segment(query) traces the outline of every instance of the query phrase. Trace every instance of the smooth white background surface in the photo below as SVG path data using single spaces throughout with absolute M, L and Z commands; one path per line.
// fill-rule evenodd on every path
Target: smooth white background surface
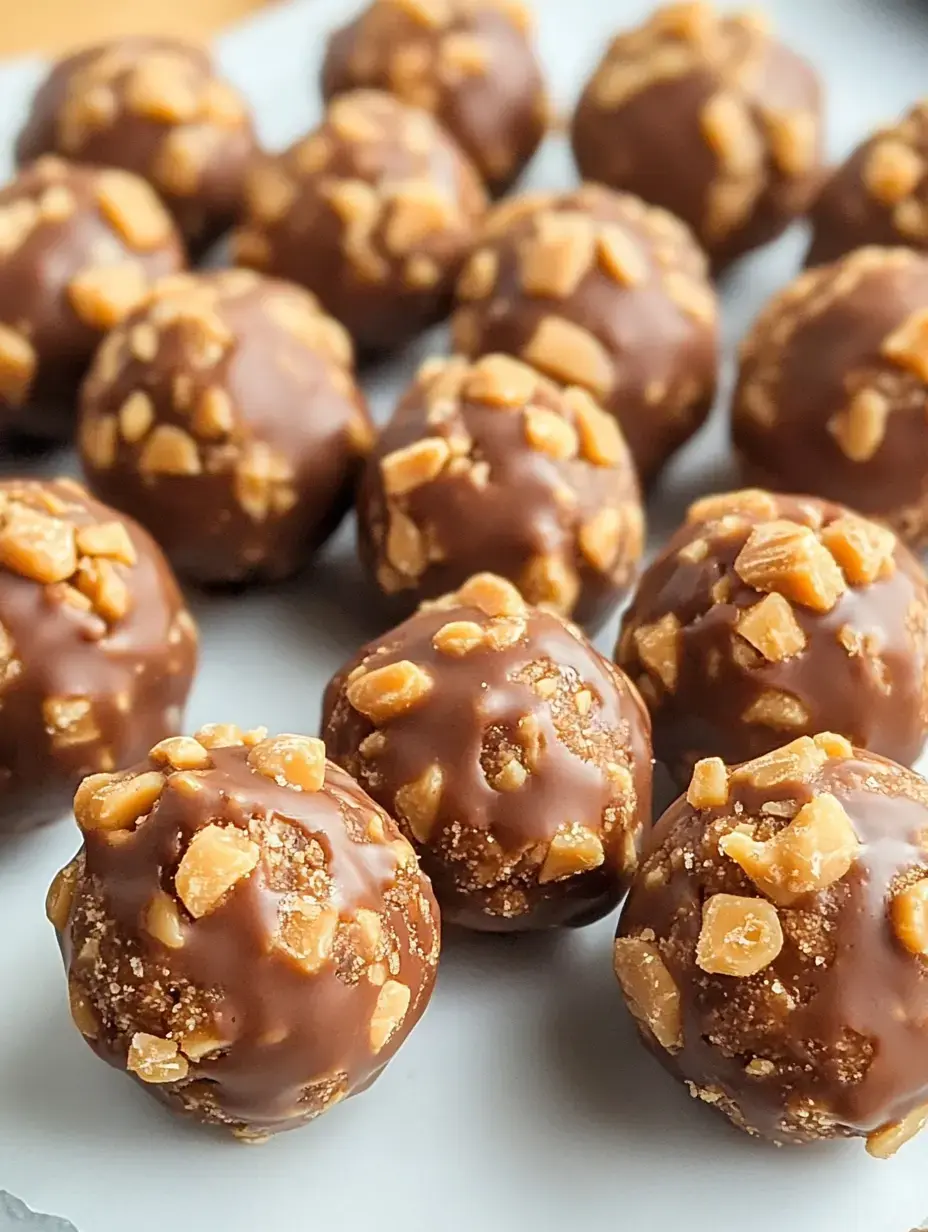
M 78 846 L 74 822 L 65 822 L 0 847 L 0 1183 L 43 1211 L 66 1215 L 83 1232 L 322 1232 L 545 1232 L 581 1226 L 618 1232 L 735 1229 L 739 1232 L 906 1232 L 928 1215 L 928 1133 L 887 1164 L 870 1160 L 859 1143 L 780 1151 L 742 1137 L 675 1085 L 637 1045 L 609 967 L 614 918 L 577 935 L 506 939 L 448 937 L 433 1006 L 378 1084 L 313 1125 L 257 1148 L 246 1148 L 174 1120 L 124 1077 L 97 1061 L 69 1023 L 55 940 L 42 912 L 46 884 Z M 240 597 L 193 600 L 203 633 L 202 665 L 188 722 L 233 721 L 279 730 L 316 731 L 321 687 L 338 664 L 379 629 L 356 605 L 357 579 L 349 528 L 298 584 Z M 866 131 L 928 90 L 928 3 L 907 0 L 769 0 L 778 31 L 817 62 L 828 84 L 830 152 L 839 157 Z M 221 62 L 257 108 L 263 138 L 273 147 L 293 139 L 319 116 L 314 84 L 325 31 L 357 8 L 350 0 L 307 0 L 259 18 L 220 41 Z M 650 5 L 619 0 L 536 0 L 542 50 L 560 104 L 568 105 L 610 31 L 642 18 Z M 805 237 L 798 232 L 737 268 L 724 285 L 728 354 L 765 298 L 797 269 Z M 680 458 L 651 505 L 655 532 L 671 526 L 692 494 L 727 485 L 725 439 L 719 417 Z M 0 72 L 0 150 L 8 151 L 38 68 L 26 65 Z M 532 184 L 557 187 L 575 182 L 565 145 L 554 139 L 530 171 Z M 378 375 L 371 389 L 380 416 L 417 357 L 442 343 L 440 333 Z M 615 621 L 599 640 L 604 651 L 613 645 Z

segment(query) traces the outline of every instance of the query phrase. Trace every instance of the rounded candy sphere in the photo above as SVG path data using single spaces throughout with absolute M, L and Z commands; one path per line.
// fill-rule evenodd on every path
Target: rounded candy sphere
M 301 284 L 317 296 L 326 310 L 342 323 L 364 352 L 383 352 L 397 348 L 443 317 L 449 309 L 453 283 L 485 209 L 485 192 L 469 160 L 430 115 L 381 92 L 357 91 L 333 100 L 320 127 L 286 151 L 259 164 L 250 178 L 245 224 L 234 236 L 233 248 L 239 263 Z
M 149 299 L 106 338 L 83 386 L 79 438 L 83 464 L 91 486 L 100 496 L 138 519 L 154 534 L 179 572 L 199 582 L 217 583 L 280 578 L 295 572 L 333 531 L 350 504 L 359 463 L 373 438 L 365 403 L 351 375 L 352 347 L 343 328 L 322 313 L 313 297 L 300 288 L 243 270 L 175 277 L 156 284 Z
M 127 1072 L 173 1109 L 251 1140 L 301 1125 L 372 1083 L 420 1019 L 431 994 L 439 950 L 439 917 L 428 882 L 392 820 L 340 769 L 327 761 L 320 740 L 218 725 L 153 746 L 146 760 L 119 774 L 91 776 L 78 790 L 74 810 L 85 840 L 79 854 L 53 881 L 46 906 L 63 951 L 72 1017 L 91 1049 L 110 1064 Z
M 224 232 L 240 213 L 245 173 L 256 151 L 255 134 L 245 101 L 231 85 L 218 75 L 206 49 L 169 38 L 124 38 L 82 50 L 56 63 L 36 93 L 29 118 L 17 141 L 16 156 L 21 165 L 51 152 L 71 161 L 125 169 L 148 181 L 167 204 L 193 253 L 199 251 Z
M 445 593 L 485 569 L 514 581 L 526 598 L 583 622 L 600 623 L 619 600 L 632 579 L 643 548 L 643 515 L 633 463 L 615 421 L 578 387 L 563 391 L 528 366 L 503 355 L 489 355 L 472 364 L 461 358 L 427 361 L 380 437 L 368 463 L 358 500 L 360 553 L 383 590 L 413 603 Z
M 730 769 L 716 757 L 697 764 L 689 790 L 660 820 L 624 907 L 615 946 L 615 971 L 644 1040 L 668 1069 L 687 1084 L 692 1094 L 725 1114 L 741 1129 L 787 1144 L 839 1137 L 863 1137 L 870 1154 L 885 1159 L 917 1133 L 928 1118 L 928 987 L 925 983 L 928 789 L 918 774 L 852 747 L 843 738 L 827 734 L 801 738 L 759 759 Z
M 688 519 L 646 571 L 624 620 L 616 658 L 638 684 L 653 714 L 655 756 L 685 785 L 696 760 L 712 754 L 734 763 L 765 753 L 795 735 L 836 729 L 856 744 L 910 765 L 920 754 L 928 731 L 928 582 L 921 566 L 890 530 L 841 507 L 816 500 L 750 490 L 707 497 L 691 506 Z
M 161 551 L 140 527 L 91 497 L 74 481 L 0 479 L 0 835 L 51 821 L 67 810 L 77 782 L 91 772 L 108 771 L 139 758 L 151 744 L 178 731 L 196 663 L 196 629 Z
M 525 605 L 514 586 L 484 573 L 361 650 L 329 683 L 324 702 L 323 734 L 330 756 L 349 771 L 399 822 L 416 847 L 424 869 L 432 879 L 445 921 L 485 931 L 513 931 L 585 924 L 611 911 L 634 870 L 650 822 L 651 756 L 647 712 L 631 683 L 599 654 L 576 628 L 555 615 Z
M 16 435 L 41 440 L 69 440 L 74 431 L 74 388 L 83 376 L 100 338 L 144 298 L 153 280 L 184 268 L 184 253 L 172 219 L 147 184 L 126 172 L 78 167 L 49 156 L 23 171 L 0 191 L 0 426 Z
M 540 65 L 531 40 L 531 15 L 520 0 L 375 0 L 352 22 L 335 33 L 329 42 L 322 72 L 322 90 L 326 99 L 353 89 L 372 88 L 389 91 L 407 103 L 430 111 L 465 151 L 493 193 L 502 193 L 518 176 L 541 142 L 549 122 L 549 103 Z
M 771 36 L 764 18 L 755 14 L 718 14 L 706 3 L 679 3 L 657 10 L 644 25 L 613 40 L 581 97 L 572 122 L 573 151 L 582 177 L 633 193 L 667 209 L 688 223 L 709 253 L 716 268 L 775 238 L 792 220 L 806 212 L 820 184 L 823 140 L 821 88 L 816 72 L 804 59 Z
M 519 357 L 556 381 L 583 387 L 619 420 L 641 476 L 646 483 L 705 420 L 714 398 L 716 374 L 717 298 L 706 276 L 706 261 L 684 226 L 664 211 L 647 207 L 637 199 L 587 184 L 571 192 L 555 196 L 541 194 L 508 200 L 494 209 L 459 280 L 453 330 L 456 349 L 469 357 L 500 351 Z
M 928 541 L 928 428 L 924 409 L 928 384 L 928 256 L 903 249 L 860 248 L 833 265 L 808 270 L 769 302 L 742 345 L 740 373 L 733 405 L 733 435 L 748 481 L 784 491 L 811 492 L 887 522 L 909 543 L 920 546 Z

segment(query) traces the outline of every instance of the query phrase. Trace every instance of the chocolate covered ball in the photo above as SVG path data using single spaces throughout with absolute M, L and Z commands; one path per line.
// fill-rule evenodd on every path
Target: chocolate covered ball
M 125 38 L 85 49 L 58 62 L 35 94 L 30 115 L 16 145 L 16 158 L 21 165 L 52 152 L 75 162 L 126 169 L 148 181 L 168 205 L 192 251 L 198 252 L 225 231 L 240 214 L 245 173 L 256 152 L 256 141 L 248 108 L 238 91 L 218 75 L 205 48 L 165 38 Z
M 390 91 L 407 103 L 431 112 L 466 152 L 493 194 L 502 193 L 518 176 L 539 146 L 549 123 L 549 104 L 541 69 L 531 38 L 531 15 L 520 0 L 375 0 L 352 22 L 334 34 L 329 42 L 322 72 L 322 90 L 326 99 L 359 87 Z
M 585 89 L 572 121 L 573 151 L 582 176 L 633 193 L 676 214 L 691 226 L 718 268 L 774 238 L 809 207 L 821 182 L 823 135 L 821 87 L 815 71 L 801 56 L 771 36 L 765 18 L 757 13 L 721 14 L 705 3 L 681 3 L 657 10 L 644 25 L 614 39 Z
M 662 210 L 650 208 L 635 198 L 590 184 L 565 194 L 518 197 L 495 208 L 458 282 L 453 331 L 456 349 L 469 357 L 499 350 L 517 356 L 559 382 L 583 387 L 619 420 L 643 481 L 651 480 L 672 453 L 694 433 L 707 416 L 714 398 L 718 325 L 716 296 L 706 276 L 706 260 L 683 225 Z
M 733 437 L 748 481 L 784 491 L 807 492 L 844 503 L 889 523 L 903 539 L 916 546 L 928 544 L 928 426 L 925 409 L 928 392 L 928 256 L 902 249 L 860 249 L 831 266 L 808 270 L 769 302 L 742 345 L 740 373 L 733 405 Z
M 23 171 L 0 191 L 0 427 L 20 437 L 64 442 L 74 433 L 74 390 L 84 373 L 101 337 L 143 299 L 153 280 L 184 268 L 183 249 L 171 218 L 147 184 L 123 171 L 82 168 L 49 156 Z
M 81 784 L 73 803 L 84 846 L 51 885 L 46 906 L 64 957 L 72 1018 L 96 1055 L 132 1076 L 169 1107 L 250 1141 L 303 1124 L 373 1082 L 423 1014 L 432 990 L 440 945 L 438 911 L 428 882 L 393 821 L 339 768 L 326 760 L 321 741 L 303 736 L 244 732 L 226 723 L 156 744 L 143 761 L 122 773 L 92 776 Z
M 250 176 L 246 222 L 234 238 L 233 247 L 239 263 L 299 283 L 317 295 L 324 307 L 344 325 L 364 352 L 385 352 L 399 347 L 444 316 L 450 305 L 453 283 L 485 209 L 485 192 L 470 161 L 428 114 L 381 93 L 360 90 L 332 101 L 321 127 L 278 156 L 266 158 Z
M 52 821 L 67 809 L 76 784 L 86 774 L 113 769 L 136 759 L 153 743 L 178 731 L 196 663 L 196 630 L 169 569 L 156 545 L 139 526 L 97 501 L 71 480 L 0 479 L 0 836 Z
M 373 436 L 364 400 L 352 377 L 352 346 L 343 328 L 322 313 L 312 295 L 299 288 L 242 269 L 197 276 L 183 275 L 156 284 L 148 301 L 107 337 L 82 388 L 79 440 L 84 468 L 94 492 L 142 522 L 158 540 L 178 571 L 198 582 L 219 583 L 282 578 L 296 571 L 335 528 L 350 505 L 358 465 Z
M 659 821 L 623 911 L 615 947 L 615 971 L 644 1040 L 661 1062 L 701 1100 L 722 1112 L 740 1129 L 785 1144 L 834 1138 L 864 1138 L 870 1155 L 888 1159 L 928 1121 L 928 984 L 925 979 L 928 922 L 928 789 L 919 775 L 850 745 L 841 737 L 825 734 L 801 738 L 755 761 L 730 769 L 716 757 L 698 763 L 686 795 Z
M 330 682 L 324 700 L 323 734 L 329 754 L 394 815 L 415 845 L 424 870 L 432 879 L 445 921 L 484 931 L 514 931 L 586 924 L 612 911 L 636 866 L 643 839 L 650 827 L 651 753 L 647 712 L 633 686 L 570 624 L 551 613 L 527 606 L 509 582 L 483 573 L 363 649 Z
M 878 130 L 859 145 L 831 175 L 811 209 L 813 236 L 807 259 L 809 266 L 831 262 L 858 248 L 871 245 L 912 247 L 921 250 L 928 249 L 928 100 L 920 101 L 895 124 Z
M 683 786 L 696 760 L 713 754 L 735 763 L 767 752 L 793 736 L 836 729 L 857 745 L 910 765 L 921 752 L 928 729 L 928 582 L 919 563 L 889 529 L 838 506 L 817 500 L 747 490 L 703 498 L 691 506 L 686 522 L 644 574 L 622 625 L 616 660 L 636 681 L 652 712 L 655 754 Z
M 381 435 L 368 462 L 358 499 L 359 553 L 383 591 L 412 606 L 462 585 L 472 575 L 487 569 L 514 582 L 528 601 L 590 624 L 600 624 L 620 600 L 634 576 L 643 549 L 644 519 L 634 467 L 617 423 L 580 388 L 561 389 L 529 367 L 505 355 L 488 355 L 474 363 L 460 357 L 427 360 Z

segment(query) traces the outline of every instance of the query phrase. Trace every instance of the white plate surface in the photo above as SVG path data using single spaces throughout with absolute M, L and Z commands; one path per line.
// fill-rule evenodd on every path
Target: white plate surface
M 637 1045 L 609 969 L 614 917 L 576 935 L 452 940 L 443 955 L 437 992 L 425 1019 L 376 1086 L 318 1122 L 257 1149 L 246 1149 L 172 1119 L 130 1082 L 95 1059 L 69 1023 L 58 954 L 42 909 L 46 884 L 78 846 L 74 824 L 65 821 L 0 850 L 0 1184 L 41 1210 L 68 1216 L 82 1232 L 532 1232 L 578 1227 L 640 1232 L 735 1230 L 739 1232 L 906 1232 L 928 1215 L 928 1133 L 886 1164 L 868 1159 L 859 1143 L 780 1151 L 743 1138 L 676 1086 Z M 357 580 L 348 526 L 320 562 L 298 584 L 241 597 L 193 601 L 203 632 L 203 662 L 189 714 L 190 725 L 219 720 L 314 732 L 324 681 L 358 644 L 377 632 L 353 606 Z M 839 157 L 871 126 L 898 113 L 928 86 L 928 7 L 915 0 L 769 0 L 777 29 L 818 64 L 828 82 L 830 150 Z M 292 139 L 317 119 L 315 80 L 325 32 L 358 7 L 349 0 L 304 0 L 263 15 L 220 40 L 224 68 L 253 100 L 264 139 L 275 147 Z M 543 54 L 560 103 L 568 105 L 611 30 L 640 20 L 650 6 L 637 0 L 536 0 Z M 796 270 L 805 239 L 799 231 L 737 268 L 725 285 L 726 343 L 730 351 L 766 297 Z M 652 526 L 667 530 L 692 495 L 727 483 L 724 435 L 718 418 L 679 459 L 653 503 Z M 39 66 L 19 65 L 0 70 L 0 149 L 8 151 Z M 420 355 L 441 344 L 440 332 L 380 374 L 370 391 L 381 417 Z M 534 186 L 566 186 L 575 180 L 565 146 L 552 140 L 529 173 Z M 604 651 L 613 645 L 615 621 L 599 639 Z

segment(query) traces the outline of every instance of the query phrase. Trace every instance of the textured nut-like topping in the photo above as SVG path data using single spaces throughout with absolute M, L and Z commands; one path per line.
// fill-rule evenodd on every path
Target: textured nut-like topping
M 804 703 L 799 698 L 782 690 L 768 689 L 759 694 L 742 713 L 741 719 L 744 723 L 763 725 L 778 731 L 789 732 L 807 727 L 811 721 L 811 715 Z
M 527 406 L 524 412 L 525 436 L 532 448 L 558 459 L 568 459 L 576 456 L 579 446 L 578 434 L 571 424 L 554 411 L 538 406 Z
M 127 1057 L 126 1068 L 144 1082 L 151 1084 L 164 1084 L 178 1081 L 186 1077 L 188 1072 L 188 1061 L 179 1051 L 178 1042 L 140 1032 L 133 1035 Z
M 570 387 L 565 392 L 565 402 L 574 414 L 582 456 L 594 465 L 609 466 L 616 464 L 622 457 L 625 451 L 624 440 L 617 421 L 598 406 L 586 391 L 578 387 Z
M 734 567 L 742 581 L 760 591 L 775 592 L 817 612 L 829 612 L 847 588 L 844 577 L 833 556 L 809 528 L 787 520 L 777 520 L 754 527 L 748 540 L 736 559 Z
M 155 249 L 168 238 L 171 228 L 168 214 L 147 182 L 135 176 L 119 170 L 108 170 L 100 173 L 96 195 L 100 210 L 130 247 L 140 251 Z
M 885 204 L 894 205 L 910 196 L 916 188 L 926 169 L 925 163 L 920 154 L 899 139 L 883 138 L 875 143 L 868 152 L 862 168 L 862 179 L 870 194 Z
M 76 531 L 76 549 L 82 555 L 109 558 L 130 567 L 137 563 L 137 554 L 128 531 L 124 523 L 115 521 L 79 527 Z
M 605 855 L 602 842 L 598 835 L 588 828 L 576 823 L 566 823 L 559 827 L 549 846 L 547 854 L 538 875 L 539 884 L 545 884 L 595 869 L 604 863 Z
M 856 859 L 860 846 L 850 819 L 840 802 L 831 794 L 824 792 L 802 807 L 790 823 L 766 842 L 757 842 L 745 829 L 736 829 L 719 841 L 720 850 L 739 865 L 761 892 L 779 906 L 789 906 L 800 896 L 824 889 L 844 877 Z
M 697 944 L 696 961 L 699 967 L 708 973 L 744 978 L 758 973 L 776 959 L 782 949 L 784 938 L 776 907 L 766 900 L 726 894 L 715 894 L 703 904 L 702 926 Z
M 605 507 L 586 522 L 581 525 L 578 532 L 578 544 L 583 557 L 597 569 L 604 573 L 609 571 L 616 561 L 626 524 L 623 510 Z
M 75 1025 L 84 1037 L 91 1039 L 99 1038 L 100 1025 L 95 1011 L 73 976 L 69 976 L 68 985 L 68 997 L 70 1014 Z
M 885 339 L 881 348 L 883 355 L 912 372 L 923 381 L 928 381 L 928 308 L 918 310 L 909 316 L 898 329 Z
M 53 583 L 68 580 L 76 570 L 77 562 L 74 529 L 69 522 L 43 513 L 24 505 L 15 505 L 0 529 L 0 564 L 22 576 L 41 583 Z
M 172 424 L 159 424 L 147 438 L 138 461 L 139 471 L 144 475 L 165 475 L 182 476 L 197 475 L 202 472 L 202 465 L 196 443 L 192 436 L 183 429 Z
M 746 103 L 733 93 L 719 92 L 709 99 L 704 106 L 700 115 L 700 124 L 707 142 L 717 155 L 726 174 L 736 177 L 749 176 L 757 170 L 764 156 L 763 144 Z
M 822 540 L 843 571 L 849 583 L 854 586 L 871 584 L 880 577 L 890 576 L 895 570 L 894 552 L 896 545 L 896 538 L 892 531 L 853 514 L 846 514 L 828 525 L 821 533 Z
M 686 796 L 687 801 L 693 808 L 702 809 L 721 807 L 727 804 L 729 796 L 727 767 L 719 757 L 709 757 L 696 762 Z
M 386 722 L 404 713 L 427 697 L 433 686 L 433 681 L 429 673 L 419 666 L 407 660 L 402 661 L 369 671 L 352 681 L 347 687 L 346 694 L 349 704 L 376 724 Z
M 379 463 L 385 491 L 388 496 L 400 496 L 434 480 L 441 472 L 451 457 L 450 447 L 443 438 L 429 437 L 386 455 Z
M 669 692 L 673 692 L 676 688 L 679 670 L 681 621 L 674 613 L 668 613 L 655 624 L 642 626 L 634 631 L 634 642 L 640 661 L 651 671 L 656 674 Z
M 740 612 L 736 624 L 737 632 L 770 662 L 781 662 L 801 652 L 806 647 L 807 639 L 788 601 L 780 594 L 770 593 L 758 603 Z
M 436 763 L 430 766 L 415 780 L 400 787 L 395 794 L 395 808 L 400 818 L 404 820 L 414 837 L 421 843 L 427 842 L 435 822 L 440 804 L 444 780 L 444 773 L 440 764 Z
M 248 876 L 257 865 L 260 855 L 260 848 L 240 830 L 210 824 L 195 834 L 181 860 L 175 876 L 175 886 L 179 897 L 192 916 L 197 920 L 217 908 L 227 893 L 242 879 Z
M 522 405 L 532 397 L 538 384 L 537 374 L 526 365 L 506 355 L 492 354 L 478 360 L 464 382 L 462 391 L 466 397 L 496 406 L 515 407 Z
M 82 831 L 129 829 L 150 812 L 160 797 L 166 781 L 164 775 L 155 771 L 149 771 L 130 777 L 122 777 L 110 774 L 94 774 L 85 778 L 78 788 L 74 800 L 74 814 Z
M 125 262 L 121 264 L 87 269 L 75 275 L 70 281 L 67 289 L 68 299 L 77 316 L 89 327 L 100 330 L 109 330 L 119 323 L 144 297 L 146 289 L 146 277 L 143 269 L 136 262 Z
M 490 617 L 509 617 L 525 615 L 526 604 L 518 590 L 511 582 L 491 573 L 481 573 L 473 576 L 459 589 L 455 597 L 457 602 L 463 606 L 474 606 Z
M 596 239 L 595 228 L 591 219 L 580 212 L 560 213 L 541 214 L 537 221 L 537 233 L 524 242 L 521 253 L 520 282 L 527 295 L 562 299 L 573 294 L 594 263 Z
M 634 1017 L 651 1032 L 659 1044 L 670 1053 L 683 1047 L 683 1030 L 680 993 L 655 944 L 639 938 L 620 937 L 615 940 L 613 961 L 615 973 Z
M 455 657 L 462 657 L 486 645 L 486 632 L 480 624 L 472 621 L 459 620 L 450 622 L 441 627 L 432 638 L 432 645 L 442 653 Z
M 299 735 L 283 734 L 263 740 L 252 748 L 247 756 L 248 764 L 261 775 L 284 787 L 299 791 L 317 792 L 323 788 L 326 767 L 325 746 L 322 740 Z
M 462 299 L 474 301 L 484 299 L 490 295 L 495 288 L 499 266 L 499 258 L 492 249 L 478 249 L 470 258 L 461 275 L 456 288 L 457 295 Z
M 891 917 L 894 931 L 901 944 L 911 953 L 918 955 L 928 955 L 928 879 L 923 878 L 895 895 L 891 905 Z
M 875 455 L 885 439 L 886 426 L 891 407 L 889 400 L 876 390 L 864 388 L 856 393 L 845 410 L 839 412 L 828 421 L 827 427 L 848 459 L 857 463 L 867 462 Z
M 145 929 L 168 949 L 183 949 L 184 941 L 183 928 L 179 910 L 172 898 L 163 891 L 159 891 L 152 900 L 147 909 L 145 919 Z
M 157 764 L 170 766 L 173 770 L 186 771 L 206 770 L 213 764 L 208 751 L 198 740 L 190 737 L 179 736 L 166 738 L 152 747 L 148 756 Z
M 325 906 L 309 898 L 299 898 L 290 904 L 281 918 L 278 935 L 282 948 L 295 958 L 306 974 L 314 974 L 323 969 L 330 959 L 335 941 L 338 924 L 338 913 L 332 906 Z
M 376 1054 L 380 1052 L 401 1025 L 408 1009 L 411 997 L 410 989 L 405 985 L 395 980 L 387 980 L 380 990 L 374 1012 L 370 1023 L 369 1040 L 372 1052 Z
M 145 437 L 154 422 L 155 415 L 153 403 L 148 395 L 140 390 L 135 390 L 126 398 L 118 412 L 119 433 L 128 444 L 136 443 Z M 91 455 L 95 465 L 101 464 L 95 457 Z
M 111 562 L 105 559 L 93 559 L 85 557 L 80 561 L 76 575 L 76 583 L 78 590 L 88 598 L 99 615 L 108 622 L 120 621 L 128 612 L 131 606 L 131 597 L 128 587 Z
M 606 224 L 601 228 L 597 240 L 597 253 L 601 264 L 608 274 L 617 281 L 628 286 L 638 286 L 647 279 L 648 264 L 641 247 L 624 228 L 616 224 Z
M 36 371 L 37 357 L 34 348 L 21 334 L 5 325 L 0 325 L 0 395 L 14 407 L 22 405 L 28 396 L 29 390 Z
M 688 523 L 703 522 L 713 522 L 734 515 L 742 514 L 763 519 L 775 518 L 777 511 L 777 503 L 771 494 L 760 489 L 743 489 L 736 491 L 710 495 L 693 502 L 688 509 L 686 519 Z
M 562 317 L 546 316 L 540 323 L 522 351 L 522 357 L 529 363 L 565 383 L 584 387 L 601 397 L 610 393 L 615 382 L 614 366 L 608 352 L 599 340 L 587 330 Z
M 830 757 L 850 756 L 852 749 L 846 740 L 842 737 L 825 733 L 815 737 L 803 736 L 780 748 L 735 768 L 732 772 L 732 778 L 737 781 L 745 781 L 758 788 L 765 788 L 788 782 L 803 782 L 812 777 Z
M 928 1102 L 916 1108 L 904 1118 L 887 1124 L 870 1134 L 866 1140 L 866 1150 L 871 1156 L 884 1160 L 890 1158 L 903 1146 L 918 1134 L 928 1122 Z
M 62 932 L 68 924 L 79 872 L 79 863 L 75 860 L 60 870 L 53 880 L 47 893 L 45 906 L 47 919 L 58 932 Z

